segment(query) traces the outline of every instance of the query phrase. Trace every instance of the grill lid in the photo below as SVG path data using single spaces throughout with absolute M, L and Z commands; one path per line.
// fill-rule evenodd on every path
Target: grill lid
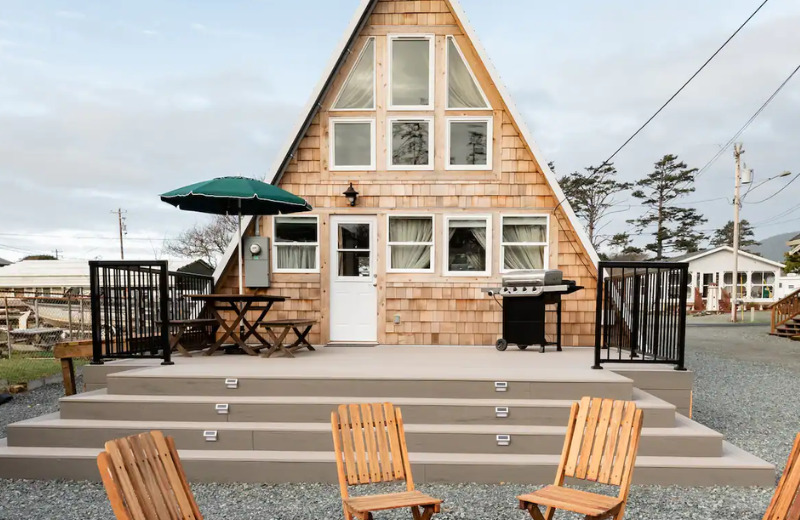
M 503 275 L 502 282 L 503 287 L 535 286 L 562 285 L 562 271 L 558 270 L 542 270 L 533 270 L 519 271 Z

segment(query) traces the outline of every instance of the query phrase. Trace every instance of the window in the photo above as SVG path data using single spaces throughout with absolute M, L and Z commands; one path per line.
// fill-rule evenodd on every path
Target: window
M 484 118 L 447 118 L 447 169 L 454 170 L 492 170 L 492 117 Z
M 753 272 L 751 275 L 751 287 L 750 296 L 754 299 L 772 299 L 775 292 L 775 272 Z
M 389 216 L 388 224 L 389 272 L 433 272 L 433 244 L 434 228 L 432 216 Z
M 548 265 L 548 216 L 503 216 L 502 221 L 501 260 L 503 272 L 516 270 L 537 269 L 546 269 Z
M 489 217 L 446 217 L 446 234 L 445 273 L 449 275 L 489 275 L 491 271 L 490 265 L 489 247 L 491 243 Z
M 740 298 L 744 298 L 746 295 L 747 272 L 738 272 L 738 291 L 737 296 L 733 294 L 732 288 L 733 272 L 725 272 L 723 278 L 723 289 L 727 291 L 732 297 Z
M 375 38 L 369 38 L 366 43 L 357 61 L 342 88 L 333 106 L 333 110 L 375 110 Z
M 390 135 L 386 137 L 389 145 L 390 169 L 433 169 L 433 145 L 432 118 L 415 118 L 413 119 L 389 119 L 389 129 Z
M 447 109 L 488 109 L 489 105 L 483 93 L 477 83 L 475 76 L 469 68 L 453 37 L 449 36 L 447 40 L 447 87 L 448 91 L 447 104 Z
M 375 170 L 375 165 L 375 119 L 344 118 L 332 118 L 330 126 L 331 157 L 330 162 L 332 170 Z
M 433 36 L 389 36 L 390 65 L 390 109 L 408 110 L 413 109 L 432 109 L 433 93 L 433 79 L 432 66 L 434 62 L 433 45 Z
M 275 272 L 290 272 L 297 273 L 318 271 L 319 259 L 318 216 L 288 217 L 280 217 L 276 216 L 273 220 L 273 263 Z

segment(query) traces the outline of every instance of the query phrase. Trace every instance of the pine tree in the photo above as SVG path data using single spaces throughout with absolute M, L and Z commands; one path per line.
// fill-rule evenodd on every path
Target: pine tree
M 733 221 L 729 221 L 721 228 L 716 230 L 711 240 L 711 245 L 716 247 L 723 246 L 728 246 L 733 247 L 734 225 Z M 761 244 L 754 239 L 754 232 L 750 223 L 745 219 L 740 221 L 739 230 L 739 249 L 751 252 L 749 248 Z
M 637 219 L 627 221 L 642 230 L 651 228 L 652 241 L 644 249 L 654 252 L 656 261 L 664 259 L 667 252 L 692 252 L 698 250 L 706 236 L 696 228 L 707 221 L 696 209 L 676 206 L 676 200 L 695 191 L 694 184 L 697 168 L 689 168 L 674 155 L 668 154 L 655 163 L 654 171 L 636 183 L 637 189 L 632 193 L 633 197 L 640 199 L 646 209 L 644 215 Z
M 607 164 L 600 167 L 589 166 L 585 169 L 585 173 L 576 171 L 560 179 L 559 183 L 577 216 L 582 219 L 585 224 L 590 241 L 596 250 L 611 240 L 612 236 L 600 233 L 606 224 L 604 222 L 608 216 L 623 210 L 612 210 L 618 203 L 614 195 L 631 188 L 632 184 L 616 180 L 617 169 L 611 164 Z
M 792 273 L 796 273 L 800 274 L 800 252 L 793 254 L 786 252 L 784 255 L 784 261 L 785 267 L 784 269 L 787 274 Z

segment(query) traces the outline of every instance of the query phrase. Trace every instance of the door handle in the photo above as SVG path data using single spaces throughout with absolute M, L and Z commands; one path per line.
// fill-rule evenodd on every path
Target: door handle
M 374 276 L 373 279 L 372 283 L 373 287 L 377 287 L 377 276 Z

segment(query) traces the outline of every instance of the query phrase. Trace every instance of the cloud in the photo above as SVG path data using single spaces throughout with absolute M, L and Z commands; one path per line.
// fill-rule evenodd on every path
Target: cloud
M 82 20 L 87 18 L 86 14 L 81 12 L 64 10 L 59 10 L 54 13 L 55 16 L 59 18 L 71 20 Z
M 254 33 L 243 31 L 224 29 L 210 27 L 204 24 L 195 22 L 190 24 L 191 29 L 200 34 L 212 37 L 219 38 L 246 40 L 254 40 L 261 39 L 260 35 Z

